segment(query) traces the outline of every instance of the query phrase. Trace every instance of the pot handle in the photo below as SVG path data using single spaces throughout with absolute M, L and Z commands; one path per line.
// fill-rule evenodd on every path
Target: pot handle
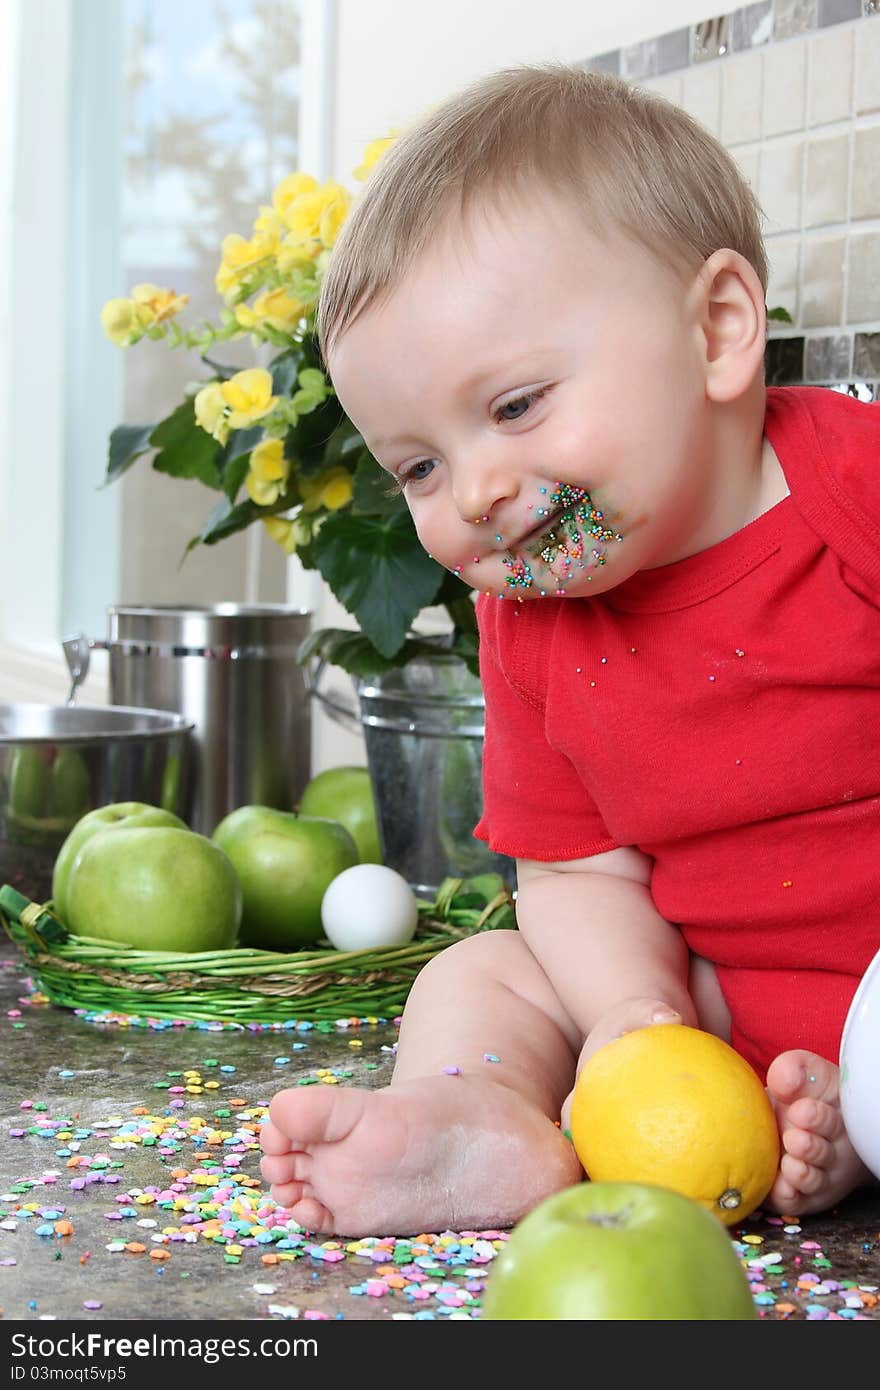
M 107 644 L 99 639 L 91 639 L 83 633 L 77 633 L 62 639 L 62 647 L 71 678 L 71 683 L 66 702 L 69 707 L 74 704 L 77 690 L 87 677 L 90 661 L 90 653 L 92 649 L 106 649 Z
M 308 696 L 317 700 L 321 705 L 330 719 L 348 729 L 357 732 L 361 731 L 361 724 L 356 705 L 339 697 L 337 692 L 329 693 L 319 687 L 328 664 L 322 657 L 312 664 L 311 660 L 303 666 L 304 680 Z

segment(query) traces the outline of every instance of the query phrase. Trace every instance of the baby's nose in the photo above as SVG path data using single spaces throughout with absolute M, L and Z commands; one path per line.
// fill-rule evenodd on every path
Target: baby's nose
M 473 522 L 483 522 L 491 520 L 503 506 L 516 497 L 519 489 L 518 480 L 512 472 L 497 467 L 487 468 L 471 462 L 464 465 L 454 483 L 454 496 L 457 509 L 463 520 Z

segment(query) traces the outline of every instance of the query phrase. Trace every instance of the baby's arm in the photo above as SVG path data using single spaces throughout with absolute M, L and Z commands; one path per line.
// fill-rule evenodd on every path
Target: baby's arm
M 629 1029 L 677 1017 L 686 1024 L 696 1024 L 696 1011 L 688 990 L 688 950 L 680 932 L 657 912 L 650 893 L 651 860 L 636 849 L 620 848 L 586 859 L 548 863 L 518 860 L 517 920 L 523 937 L 550 980 L 567 1011 L 586 1039 L 580 1062 L 605 1042 Z

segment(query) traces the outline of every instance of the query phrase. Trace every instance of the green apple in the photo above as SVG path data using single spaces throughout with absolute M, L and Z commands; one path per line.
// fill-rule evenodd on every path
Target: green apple
M 370 774 L 367 768 L 358 766 L 341 766 L 327 769 L 313 777 L 303 791 L 298 810 L 303 815 L 325 817 L 341 823 L 355 839 L 361 863 L 382 863 L 383 861 Z
M 87 812 L 90 802 L 90 782 L 88 765 L 83 755 L 76 748 L 62 748 L 58 750 L 52 765 L 47 797 L 47 811 L 50 816 L 67 821 L 71 827 Z
M 171 812 L 145 803 L 132 801 L 110 804 L 94 809 L 78 820 L 62 843 L 55 860 L 52 879 L 52 896 L 55 912 L 66 924 L 68 915 L 67 887 L 71 868 L 80 849 L 95 834 L 108 828 L 161 827 L 187 829 L 185 823 Z
M 695 1201 L 665 1188 L 640 1184 L 583 1182 L 551 1195 L 531 1211 L 514 1229 L 490 1272 L 483 1302 L 483 1317 L 492 1320 L 752 1320 L 758 1316 L 743 1267 L 725 1227 Z
M 9 804 L 11 813 L 16 817 L 27 819 L 39 818 L 43 816 L 49 776 L 47 761 L 41 748 L 34 745 L 24 745 L 14 750 L 10 764 L 9 783 Z
M 240 879 L 243 896 L 243 911 L 240 938 L 242 945 L 287 952 L 312 946 L 322 934 L 321 903 L 326 887 L 339 873 L 359 862 L 356 843 L 346 828 L 332 819 L 294 814 L 263 806 L 246 806 L 231 813 L 215 828 L 213 839 L 227 853 Z
M 68 926 L 76 934 L 125 943 L 140 950 L 196 952 L 228 949 L 235 943 L 242 907 L 241 890 L 234 868 L 222 850 L 207 837 L 185 828 L 154 825 L 110 827 L 92 835 L 81 847 L 71 867 L 67 885 Z

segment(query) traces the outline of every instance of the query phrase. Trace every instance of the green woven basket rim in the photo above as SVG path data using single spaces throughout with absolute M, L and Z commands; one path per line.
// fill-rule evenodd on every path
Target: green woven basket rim
M 214 952 L 147 952 L 113 942 L 69 934 L 47 905 L 30 903 L 15 916 L 0 908 L 0 921 L 10 939 L 20 946 L 50 1001 L 60 1006 L 187 1021 L 277 1022 L 289 1019 L 388 1016 L 401 1010 L 416 975 L 440 950 L 476 932 L 512 924 L 511 898 L 505 889 L 481 906 L 456 906 L 456 897 L 465 880 L 447 879 L 433 902 L 420 901 L 417 933 L 408 945 L 342 953 L 329 946 L 287 953 L 238 947 Z M 55 931 L 66 939 L 52 940 Z

